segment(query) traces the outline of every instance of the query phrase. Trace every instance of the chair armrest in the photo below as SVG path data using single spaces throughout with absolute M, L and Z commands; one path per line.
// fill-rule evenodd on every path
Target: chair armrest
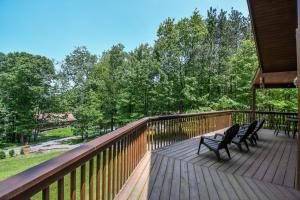
M 222 142 L 218 140 L 210 137 L 201 136 L 205 139 L 206 139 L 217 142 Z
M 247 129 L 248 128 L 250 124 L 244 124 L 240 126 L 240 130 Z
M 246 130 L 245 129 L 241 129 L 241 131 L 240 129 L 236 136 L 239 137 L 241 137 L 245 135 L 246 134 Z
M 217 138 L 219 135 L 222 139 L 226 136 L 223 134 L 217 133 L 214 135 L 214 139 L 218 139 Z

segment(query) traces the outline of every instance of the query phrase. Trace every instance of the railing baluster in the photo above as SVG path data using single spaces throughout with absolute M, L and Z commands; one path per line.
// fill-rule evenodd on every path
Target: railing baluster
M 57 184 L 57 188 L 58 200 L 64 200 L 64 177 L 62 177 L 62 178 L 58 180 Z
M 124 145 L 124 151 L 125 149 L 124 156 L 124 176 L 125 178 L 123 183 L 127 180 L 128 176 L 128 166 L 129 154 L 128 156 L 129 152 L 129 139 L 127 135 L 124 140 L 125 144 Z
M 101 190 L 102 194 L 102 200 L 105 200 L 106 198 L 106 189 L 107 185 L 106 187 L 107 183 L 106 185 L 107 169 L 107 153 L 108 149 L 105 149 L 102 154 L 103 154 L 103 159 L 102 163 L 103 161 L 102 168 L 102 186 Z
M 111 196 L 112 192 L 112 159 L 113 161 L 112 156 L 112 146 L 110 146 L 108 150 L 108 170 L 107 168 L 108 175 L 107 180 L 108 178 L 107 186 L 108 190 L 107 191 L 108 198 L 106 199 L 110 200 L 112 195 Z
M 124 136 L 121 140 L 121 176 L 120 174 L 121 180 L 121 188 L 124 183 L 125 181 L 125 169 L 124 171 L 125 167 L 125 139 Z
M 128 164 L 127 173 L 127 178 L 128 178 L 130 173 L 131 173 L 132 157 L 132 135 L 128 135 L 128 157 L 127 166 Z
M 86 166 L 84 163 L 81 167 L 81 181 L 80 194 L 80 198 L 81 200 L 85 200 L 86 183 Z
M 49 186 L 47 187 L 44 189 L 43 188 L 42 195 L 42 199 L 45 200 L 50 200 Z
M 97 158 L 96 163 L 97 161 L 96 171 L 97 175 L 96 176 L 96 200 L 100 200 L 100 186 L 101 170 L 101 155 L 100 152 L 97 156 Z
M 117 194 L 120 189 L 121 189 L 120 186 L 121 172 L 120 174 L 121 170 L 120 160 L 121 158 L 121 150 L 120 152 L 121 144 L 120 146 L 121 142 L 122 141 L 118 141 L 117 144 L 117 165 L 116 163 L 117 167 L 117 173 L 116 178 L 117 176 L 116 185 L 116 191 L 118 192 L 116 192 Z
M 71 172 L 71 176 L 70 183 L 71 181 L 70 186 L 70 199 L 72 200 L 76 200 L 76 169 L 75 169 Z
M 93 200 L 94 198 L 94 159 L 92 158 L 89 162 L 89 200 Z
M 112 165 L 113 165 L 112 168 L 112 197 L 113 199 L 116 193 L 116 165 L 117 167 L 116 162 L 116 149 L 117 145 L 116 143 L 113 145 L 113 149 L 112 152 L 113 150 L 112 154 L 113 152 Z
M 132 172 L 136 164 L 136 151 L 137 153 L 136 148 L 137 147 L 136 144 L 137 140 L 136 135 L 136 130 L 134 130 L 132 136 L 133 136 L 132 141 L 133 139 L 132 144 L 132 156 L 133 160 L 132 163 L 131 172 Z

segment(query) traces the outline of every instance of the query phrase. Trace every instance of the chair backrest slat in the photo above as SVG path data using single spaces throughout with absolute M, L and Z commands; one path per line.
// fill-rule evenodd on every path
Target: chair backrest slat
M 224 138 L 220 144 L 221 145 L 226 145 L 230 143 L 231 143 L 232 139 L 235 137 L 239 130 L 239 127 L 241 127 L 237 124 L 234 125 L 225 131 L 224 136 L 225 134 Z
M 255 121 L 252 122 L 248 127 L 245 134 L 243 134 L 243 135 L 240 139 L 240 141 L 242 141 L 246 140 L 249 135 L 253 133 L 256 127 L 257 123 L 256 119 Z
M 255 133 L 259 131 L 263 126 L 263 125 L 265 122 L 265 118 L 263 118 L 258 121 L 260 122 L 258 122 L 256 127 L 254 131 Z

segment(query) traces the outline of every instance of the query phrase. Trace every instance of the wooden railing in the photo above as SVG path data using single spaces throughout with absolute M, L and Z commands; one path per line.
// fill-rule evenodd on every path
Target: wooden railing
M 72 150 L 1 182 L 0 183 L 0 200 L 4 200 L 13 199 L 17 200 L 40 199 L 46 200 L 59 199 L 57 200 L 69 199 L 74 200 L 78 198 L 83 199 L 98 200 L 113 199 L 120 190 L 134 169 L 146 153 L 148 151 L 154 150 L 183 140 L 228 127 L 233 123 L 237 123 L 241 124 L 250 122 L 251 111 L 221 111 L 217 112 L 209 112 L 189 114 L 183 114 L 164 116 L 147 117 L 134 122 Z M 266 118 L 265 128 L 273 128 L 275 122 L 284 124 L 287 117 L 295 117 L 298 113 L 260 112 L 256 112 L 256 119 Z
M 269 129 L 274 129 L 276 125 L 277 126 L 286 126 L 287 124 L 287 118 L 294 118 L 298 116 L 298 113 L 291 113 L 285 112 L 287 113 L 280 112 L 260 111 L 256 111 L 255 114 L 255 119 L 258 120 L 265 118 L 264 128 Z M 251 117 L 252 111 L 248 110 L 249 111 L 244 111 L 238 110 L 240 111 L 233 111 L 233 123 L 244 124 L 244 123 L 248 123 L 251 121 Z
M 153 150 L 159 148 L 187 139 L 191 138 L 210 132 L 222 129 L 227 127 L 232 124 L 232 111 L 222 111 L 220 112 L 210 112 L 190 114 L 163 116 L 151 117 L 148 123 L 148 150 Z
M 59 199 L 57 200 L 69 199 L 74 200 L 78 198 L 83 199 L 98 200 L 113 199 L 120 190 L 136 166 L 146 153 L 148 151 L 163 147 L 176 142 L 230 126 L 232 122 L 232 111 L 222 111 L 218 112 L 212 112 L 164 116 L 148 117 L 134 122 L 96 139 L 79 147 L 14 176 L 4 181 L 0 182 L 0 200 L 16 199 L 17 200 L 40 199 L 46 200 Z

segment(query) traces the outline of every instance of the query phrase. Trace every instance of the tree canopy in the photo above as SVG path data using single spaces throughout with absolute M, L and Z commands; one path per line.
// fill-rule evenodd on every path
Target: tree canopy
M 75 133 L 85 137 L 93 130 L 112 130 L 131 121 L 145 116 L 170 113 L 217 110 L 224 109 L 249 109 L 251 100 L 251 82 L 258 65 L 255 45 L 251 30 L 251 25 L 249 17 L 236 10 L 227 11 L 210 8 L 207 12 L 207 17 L 203 18 L 196 9 L 190 17 L 177 20 L 169 18 L 162 22 L 158 28 L 156 40 L 153 45 L 141 44 L 133 50 L 128 52 L 122 44 L 116 44 L 99 56 L 91 54 L 85 46 L 75 48 L 62 62 L 59 72 L 54 70 L 53 61 L 45 57 L 32 55 L 24 52 L 18 53 L 0 54 L 0 135 L 24 141 L 24 136 L 30 137 L 32 130 L 36 125 L 35 118 L 38 113 L 46 112 L 72 112 L 78 121 L 74 125 Z M 265 89 L 258 92 L 258 102 L 257 106 L 259 110 L 297 111 L 296 90 Z

